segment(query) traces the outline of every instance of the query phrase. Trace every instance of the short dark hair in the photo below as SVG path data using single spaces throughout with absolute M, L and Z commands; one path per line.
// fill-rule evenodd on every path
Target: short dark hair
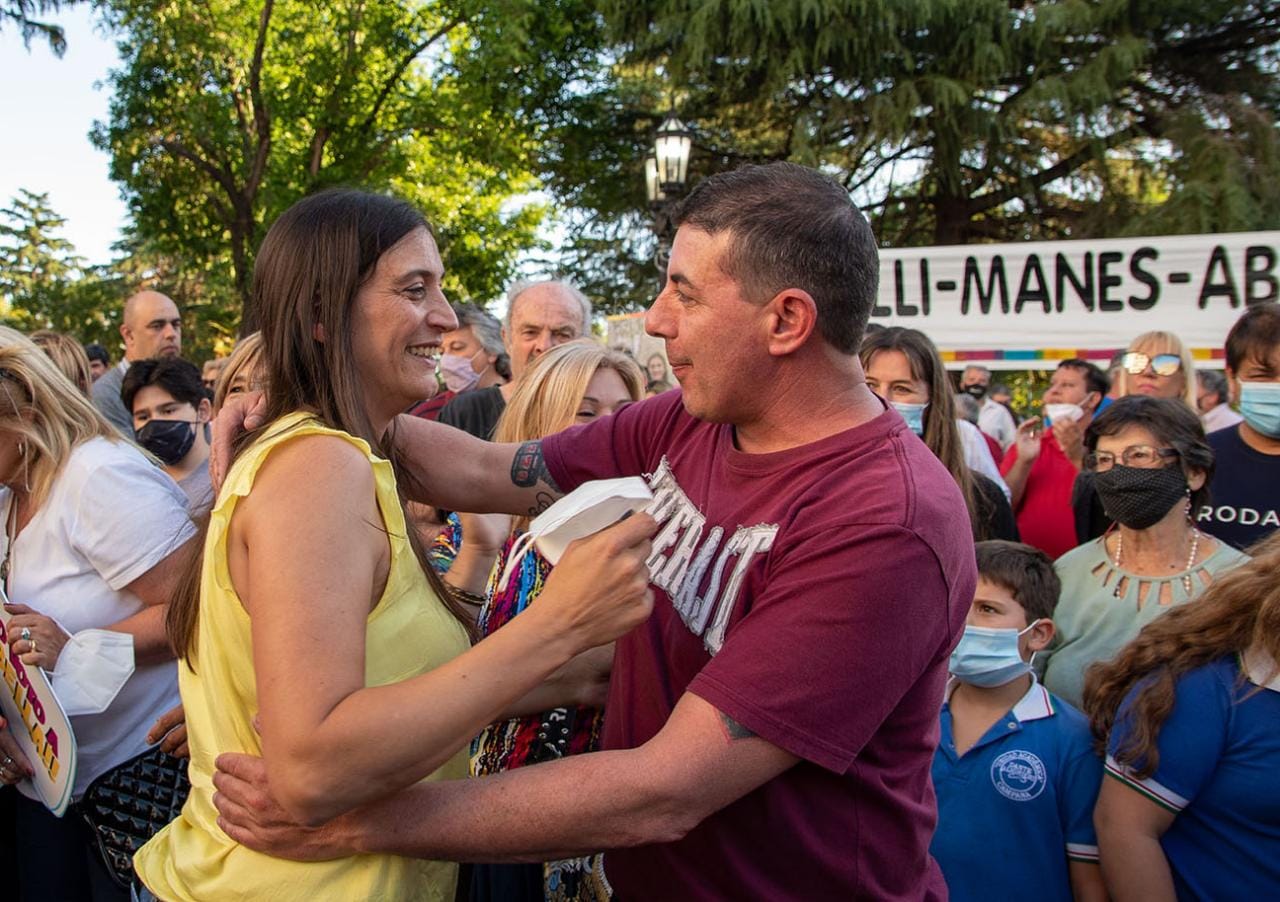
M 815 170 L 792 163 L 777 162 L 766 165 L 749 165 L 705 179 L 697 185 L 676 211 L 675 222 L 715 235 L 728 230 L 733 237 L 720 262 L 721 269 L 739 283 L 745 296 L 760 303 L 787 287 L 803 289 L 813 297 L 818 311 L 818 333 L 841 353 L 856 354 L 877 296 L 879 276 L 878 254 L 870 226 L 838 182 Z
M 1044 551 L 1022 543 L 1002 540 L 990 540 L 976 543 L 975 547 L 978 573 L 980 577 L 1009 591 L 1025 611 L 1028 624 L 1039 619 L 1051 619 L 1061 594 L 1061 583 L 1050 557 Z
M 1193 512 L 1210 502 L 1209 488 L 1215 468 L 1215 456 L 1212 448 L 1207 442 L 1201 421 L 1181 399 L 1156 398 L 1139 395 L 1131 395 L 1116 400 L 1091 422 L 1085 433 L 1084 440 L 1086 452 L 1095 452 L 1099 437 L 1115 435 L 1131 426 L 1139 426 L 1148 430 L 1160 444 L 1170 447 L 1177 451 L 1182 465 L 1205 473 L 1204 485 L 1190 494 Z
M 88 343 L 83 346 L 87 357 L 91 361 L 99 361 L 105 366 L 109 366 L 110 360 L 108 353 L 102 345 L 97 343 Z
M 1105 397 L 1110 388 L 1110 381 L 1107 375 L 1096 365 L 1081 358 L 1071 358 L 1060 361 L 1056 369 L 1069 368 L 1082 372 L 1085 378 L 1087 390 L 1091 392 L 1096 392 Z
M 1236 373 L 1250 356 L 1265 362 L 1280 342 L 1280 302 L 1251 305 L 1231 328 L 1225 342 L 1226 366 Z
M 208 398 L 203 382 L 201 371 L 193 363 L 177 357 L 141 359 L 130 366 L 122 381 L 121 398 L 126 409 L 132 414 L 134 397 L 142 388 L 154 385 L 164 390 L 177 401 L 191 404 L 198 409 L 201 402 Z

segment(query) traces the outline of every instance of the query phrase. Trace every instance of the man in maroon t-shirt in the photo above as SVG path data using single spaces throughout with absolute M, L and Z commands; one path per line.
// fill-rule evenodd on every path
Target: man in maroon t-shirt
M 219 782 L 231 837 L 274 854 L 303 857 L 376 850 L 420 857 L 492 861 L 541 860 L 608 848 L 597 874 L 619 899 L 932 899 L 946 897 L 942 876 L 927 852 L 937 813 L 929 776 L 949 655 L 961 628 L 977 580 L 968 518 L 957 486 L 934 456 L 867 388 L 855 353 L 876 292 L 877 256 L 869 228 L 840 186 L 811 169 L 774 163 L 704 180 L 682 208 L 665 287 L 647 314 L 646 330 L 662 338 L 681 389 L 626 407 L 610 418 L 520 446 L 488 445 L 424 420 L 400 423 L 400 440 L 430 500 L 455 509 L 525 511 L 588 480 L 643 473 L 656 496 L 650 512 L 659 525 L 648 562 L 656 606 L 649 622 L 617 641 L 602 751 L 481 779 L 418 785 L 311 833 L 279 827 L 280 812 L 242 778 L 265 780 L 254 760 L 229 755 Z

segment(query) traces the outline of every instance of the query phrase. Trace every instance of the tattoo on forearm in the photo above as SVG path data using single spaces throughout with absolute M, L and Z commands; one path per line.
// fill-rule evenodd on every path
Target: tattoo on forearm
M 511 478 L 514 485 L 522 487 L 533 487 L 540 483 L 544 484 L 556 494 L 560 494 L 560 490 L 546 466 L 539 441 L 524 442 L 517 450 L 511 467 Z
M 548 509 L 555 502 L 555 498 L 549 493 L 545 492 L 538 492 L 536 496 L 536 503 L 527 510 L 530 517 L 535 517 Z
M 732 718 L 723 712 L 717 711 L 729 740 L 733 741 L 741 739 L 750 738 L 756 735 L 750 730 L 737 722 Z

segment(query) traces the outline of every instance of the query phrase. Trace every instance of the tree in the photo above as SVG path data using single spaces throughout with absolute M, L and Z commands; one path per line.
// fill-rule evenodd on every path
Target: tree
M 25 45 L 29 50 L 32 39 L 42 38 L 47 42 L 52 52 L 60 58 L 67 47 L 63 28 L 55 23 L 36 20 L 58 11 L 63 7 L 72 5 L 79 0 L 4 0 L 0 5 L 0 29 L 7 25 L 15 25 L 19 30 Z
M 0 317 L 4 324 L 27 332 L 39 329 L 51 329 L 74 336 L 83 341 L 109 341 L 115 326 L 108 312 L 115 306 L 103 304 L 111 278 L 105 271 L 87 269 L 71 243 L 59 234 L 66 221 L 50 208 L 47 195 L 21 190 L 8 206 L 0 210 Z
M 599 116 L 580 125 L 630 148 L 617 164 L 615 187 L 594 198 L 569 190 L 566 196 L 584 201 L 582 243 L 625 245 L 612 236 L 622 208 L 639 218 L 643 209 L 639 163 L 649 134 L 636 128 L 674 98 L 682 116 L 698 123 L 695 169 L 704 175 L 745 162 L 785 159 L 822 167 L 841 179 L 870 217 L 882 243 L 892 246 L 1265 228 L 1280 225 L 1280 83 L 1277 79 L 1280 4 L 1250 0 L 1064 0 L 1035 3 L 1004 0 L 939 0 L 906 4 L 889 0 L 712 0 L 601 0 L 612 49 L 612 80 L 594 100 Z M 624 250 L 614 265 L 620 270 L 635 262 Z M 633 98 L 649 104 L 646 110 L 628 106 Z M 574 173 L 574 161 L 551 161 Z M 573 181 L 601 184 L 576 172 Z
M 114 74 L 110 121 L 95 128 L 94 143 L 112 153 L 112 176 L 124 186 L 136 238 L 155 253 L 208 272 L 223 267 L 228 276 L 208 293 L 221 312 L 235 311 L 248 300 L 253 256 L 267 225 L 294 200 L 337 183 L 394 191 L 419 205 L 438 229 L 449 268 L 446 289 L 465 299 L 488 300 L 510 279 L 518 252 L 533 247 L 544 207 L 528 195 L 537 186 L 533 171 L 542 98 L 554 97 L 574 66 L 561 60 L 584 51 L 572 43 L 548 43 L 571 29 L 581 2 L 539 3 L 529 0 L 414 2 L 410 0 L 341 0 L 330 5 L 299 0 L 113 0 L 106 19 L 119 34 L 123 68 Z M 494 85 L 517 87 L 500 94 Z

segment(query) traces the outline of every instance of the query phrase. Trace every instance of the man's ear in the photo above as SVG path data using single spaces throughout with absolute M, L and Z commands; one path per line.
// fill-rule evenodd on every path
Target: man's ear
M 1230 367 L 1226 367 L 1224 371 L 1228 386 L 1228 398 L 1223 399 L 1224 403 L 1238 404 L 1240 397 L 1240 384 L 1234 372 Z
M 1088 391 L 1081 404 L 1082 408 L 1091 413 L 1096 413 L 1098 407 L 1102 399 L 1102 394 L 1095 391 Z M 1094 399 L 1090 402 L 1090 396 Z
M 202 400 L 196 408 L 197 418 L 197 422 L 203 423 L 208 422 L 211 418 L 211 403 L 207 398 Z
M 797 288 L 785 288 L 766 303 L 769 353 L 774 356 L 783 356 L 793 353 L 803 346 L 816 329 L 818 315 L 816 303 L 809 293 Z

